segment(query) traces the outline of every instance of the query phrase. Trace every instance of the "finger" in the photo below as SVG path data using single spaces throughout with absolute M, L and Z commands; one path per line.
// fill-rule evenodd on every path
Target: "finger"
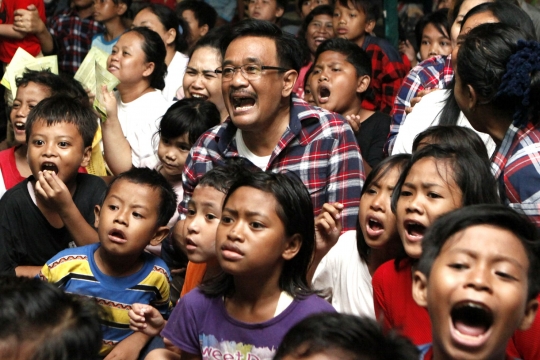
M 329 213 L 324 213 L 324 219 L 328 225 L 328 229 L 329 231 L 333 231 L 336 227 L 336 219 Z
M 322 211 L 323 214 L 330 214 L 330 216 L 334 219 L 339 219 L 341 210 L 339 207 L 334 204 L 325 203 L 323 206 Z M 342 204 L 336 203 L 340 205 Z
M 319 230 L 320 231 L 327 232 L 331 231 L 331 227 L 328 223 L 325 218 L 319 218 L 316 222 L 316 226 Z

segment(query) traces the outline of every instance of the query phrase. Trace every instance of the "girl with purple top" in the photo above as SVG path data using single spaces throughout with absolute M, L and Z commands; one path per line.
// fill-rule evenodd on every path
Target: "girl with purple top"
M 311 314 L 336 311 L 328 303 L 314 294 L 306 279 L 307 269 L 312 257 L 314 246 L 314 221 L 311 201 L 308 191 L 299 179 L 288 175 L 257 172 L 237 181 L 230 189 L 225 199 L 221 218 L 216 237 L 216 250 L 219 263 L 224 272 L 219 276 L 206 282 L 183 297 L 178 304 L 161 334 L 170 346 L 181 354 L 182 359 L 222 358 L 261 359 L 271 359 L 285 334 L 295 324 Z M 169 351 L 159 350 L 151 353 L 151 359 L 165 358 L 170 359 L 181 357 Z M 152 322 L 151 315 L 147 314 L 147 322 Z

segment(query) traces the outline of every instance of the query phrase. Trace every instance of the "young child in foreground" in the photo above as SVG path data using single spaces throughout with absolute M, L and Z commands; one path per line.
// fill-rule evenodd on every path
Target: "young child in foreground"
M 422 244 L 423 252 L 414 275 L 413 286 L 413 295 L 416 302 L 428 310 L 432 325 L 433 342 L 422 348 L 422 359 L 448 360 L 453 359 L 480 359 L 503 360 L 512 358 L 505 353 L 508 341 L 517 329 L 525 330 L 533 323 L 538 307 L 537 295 L 540 289 L 540 240 L 536 228 L 524 217 L 512 210 L 501 205 L 478 205 L 457 210 L 437 220 L 426 233 Z
M 372 319 L 350 315 L 331 313 L 313 315 L 303 320 L 293 327 L 285 336 L 276 353 L 274 360 L 298 360 L 303 359 L 318 360 L 418 360 L 419 350 L 407 339 L 392 332 L 384 333 L 379 325 Z
M 426 311 L 415 303 L 411 293 L 412 276 L 422 252 L 421 246 L 425 230 L 439 217 L 453 210 L 470 205 L 487 203 L 496 204 L 500 202 L 495 181 L 490 171 L 487 160 L 475 154 L 472 150 L 466 151 L 447 145 L 427 145 L 413 154 L 411 159 L 403 171 L 392 195 L 392 211 L 396 214 L 398 232 L 405 251 L 404 255 L 383 264 L 377 269 L 372 278 L 375 312 L 377 319 L 383 319 L 383 326 L 386 330 L 395 329 L 401 334 L 408 337 L 416 345 L 431 343 L 429 316 Z
M 366 178 L 362 191 L 356 230 L 344 232 L 340 237 L 341 229 L 340 213 L 343 207 L 340 203 L 325 203 L 322 211 L 315 221 L 316 227 L 317 245 L 309 273 L 313 273 L 313 287 L 325 291 L 330 298 L 332 304 L 338 312 L 375 318 L 373 303 L 372 275 L 378 267 L 387 261 L 394 259 L 403 249 L 396 226 L 396 219 L 391 209 L 391 195 L 403 169 L 410 159 L 410 155 L 399 155 L 387 158 L 377 165 Z
M 100 323 L 98 315 L 98 305 L 92 300 L 68 294 L 52 285 L 35 278 L 4 276 L 0 276 L 0 321 L 2 325 L 0 332 L 0 359 L 35 360 L 58 359 L 81 360 L 97 360 L 101 343 L 101 336 Z
M 29 114 L 26 125 L 26 136 L 28 147 L 27 157 L 32 174 L 29 178 L 7 191 L 0 200 L 0 273 L 5 272 L 18 275 L 35 276 L 46 261 L 60 251 L 74 245 L 79 246 L 98 242 L 97 232 L 90 224 L 94 223 L 94 206 L 99 204 L 106 189 L 105 183 L 97 176 L 78 173 L 79 166 L 87 166 L 91 156 L 91 146 L 97 127 L 96 116 L 90 107 L 67 96 L 57 95 L 40 102 Z
M 346 39 L 336 38 L 324 41 L 317 49 L 310 79 L 310 90 L 317 106 L 340 114 L 346 118 L 354 131 L 364 160 L 371 168 L 377 165 L 383 158 L 383 147 L 388 136 L 391 118 L 382 112 L 368 110 L 362 106 L 363 102 L 372 92 L 370 85 L 372 77 L 372 66 L 370 57 L 360 46 Z
M 167 223 L 176 208 L 176 195 L 165 179 L 155 171 L 147 168 L 134 168 L 116 177 L 109 187 L 102 205 L 94 207 L 100 243 L 65 250 L 56 255 L 44 265 L 39 275 L 42 280 L 55 284 L 68 292 L 95 298 L 110 316 L 103 328 L 103 344 L 100 355 L 121 356 L 131 359 L 136 357 L 151 338 L 140 332 L 134 332 L 128 329 L 129 319 L 128 313 L 133 303 L 141 303 L 150 304 L 157 308 L 163 316 L 167 316 L 170 309 L 169 292 L 170 277 L 168 268 L 161 259 L 144 251 L 147 245 L 157 245 L 170 232 Z
M 328 303 L 314 294 L 307 282 L 306 276 L 314 245 L 314 220 L 312 214 L 312 205 L 308 191 L 299 179 L 285 175 L 259 172 L 249 174 L 233 184 L 225 198 L 221 220 L 217 230 L 216 245 L 217 255 L 223 274 L 203 284 L 183 297 L 174 310 L 161 335 L 173 345 L 183 358 L 198 359 L 210 357 L 271 358 L 286 332 L 299 321 L 314 313 L 335 311 Z M 174 353 L 161 350 L 151 354 L 158 358 L 174 357 Z

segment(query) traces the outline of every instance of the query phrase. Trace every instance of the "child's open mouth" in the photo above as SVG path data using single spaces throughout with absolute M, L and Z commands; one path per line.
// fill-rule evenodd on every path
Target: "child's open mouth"
M 494 320 L 492 312 L 489 308 L 482 304 L 470 301 L 465 301 L 457 304 L 453 307 L 450 314 L 451 316 L 453 330 L 452 333 L 454 340 L 465 346 L 474 347 L 482 345 L 487 339 L 489 331 L 493 324 Z
M 329 101 L 329 97 L 331 93 L 329 89 L 326 86 L 322 85 L 323 86 L 319 86 L 319 104 L 324 104 L 328 102 Z
M 208 98 L 209 97 L 198 93 L 190 93 L 190 94 L 192 98 L 201 99 L 206 101 Z
M 235 111 L 245 111 L 250 109 L 255 105 L 256 101 L 255 97 L 253 96 L 247 95 L 243 94 L 245 95 L 236 95 L 238 96 L 232 95 L 231 98 L 231 102 L 233 106 Z
M 58 168 L 56 164 L 50 162 L 46 162 L 42 164 L 40 168 L 41 171 L 49 171 L 58 174 Z
M 127 242 L 126 236 L 125 235 L 122 231 L 117 229 L 114 229 L 109 232 L 109 238 L 111 242 L 123 244 L 123 243 Z
M 426 228 L 425 226 L 417 222 L 411 221 L 409 221 L 405 223 L 405 228 L 407 233 L 412 240 L 420 240 L 422 239 L 425 232 Z
M 370 237 L 374 237 L 378 236 L 384 232 L 384 227 L 382 223 L 377 219 L 370 217 L 367 222 L 367 233 Z
M 25 123 L 23 122 L 17 121 L 13 123 L 13 127 L 14 126 L 16 130 L 21 131 L 25 131 Z

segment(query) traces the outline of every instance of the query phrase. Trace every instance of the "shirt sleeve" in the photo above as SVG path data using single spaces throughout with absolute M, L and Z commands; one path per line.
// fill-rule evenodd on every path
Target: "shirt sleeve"
M 344 208 L 342 214 L 343 228 L 342 232 L 355 229 L 360 199 L 360 193 L 364 183 L 365 175 L 361 154 L 354 133 L 345 120 L 339 125 L 339 133 L 338 140 L 330 158 L 327 185 L 328 186 L 326 202 L 332 203 L 337 202 L 343 204 Z
M 374 72 L 374 74 L 379 80 L 381 88 L 380 111 L 387 114 L 391 113 L 395 98 L 406 74 L 405 65 L 400 62 L 392 62 L 381 50 L 379 53 L 380 60 L 382 67 L 378 72 Z
M 19 237 L 19 231 L 14 218 L 16 211 L 10 203 L 9 198 L 10 194 L 6 192 L 0 201 L 0 274 L 10 275 L 15 276 L 15 267 L 17 267 L 21 257 L 24 253 L 24 242 Z
M 372 281 L 373 289 L 373 297 L 375 314 L 377 321 L 381 322 L 384 330 L 388 330 L 392 329 L 392 322 L 389 314 L 387 310 L 386 305 L 389 300 L 385 298 L 384 286 L 383 285 L 386 277 L 385 264 L 377 269 L 373 275 Z M 389 265 L 393 266 L 393 260 Z
M 196 297 L 192 295 L 199 294 L 193 291 L 182 298 L 174 309 L 165 327 L 161 333 L 161 336 L 171 341 L 173 345 L 185 352 L 192 354 L 201 354 L 199 342 L 198 323 L 194 304 L 196 299 Z

